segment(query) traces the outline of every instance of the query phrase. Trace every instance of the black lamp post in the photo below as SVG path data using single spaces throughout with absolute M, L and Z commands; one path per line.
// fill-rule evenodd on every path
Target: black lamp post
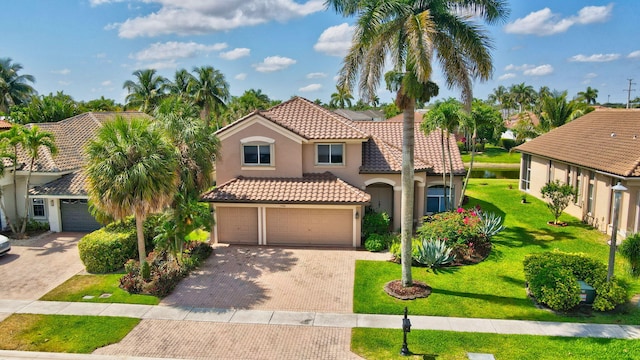
M 408 348 L 407 341 L 407 333 L 409 333 L 411 328 L 411 323 L 407 316 L 408 316 L 408 311 L 407 307 L 405 307 L 404 312 L 404 316 L 402 324 L 403 334 L 403 343 L 400 354 L 403 356 L 407 356 L 411 354 L 411 353 Z
M 608 268 L 607 281 L 610 281 L 613 276 L 614 269 L 615 255 L 617 244 L 618 221 L 619 213 L 620 199 L 623 191 L 628 189 L 619 182 L 614 187 L 613 185 L 612 189 L 614 193 L 614 204 L 612 224 L 612 233 L 610 243 L 610 247 Z

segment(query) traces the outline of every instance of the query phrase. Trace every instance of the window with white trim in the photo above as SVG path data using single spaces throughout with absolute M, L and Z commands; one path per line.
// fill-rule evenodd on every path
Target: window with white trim
M 39 199 L 34 198 L 33 200 L 32 198 L 32 213 L 34 218 L 42 218 L 46 217 L 45 212 L 45 203 L 44 199 L 39 198 Z
M 522 153 L 522 157 L 521 178 L 521 186 L 520 184 L 521 190 L 529 191 L 528 190 L 530 189 L 531 169 L 531 155 Z
M 319 165 L 344 165 L 344 144 L 316 144 L 316 163 Z
M 250 166 L 272 166 L 271 157 L 271 145 L 269 144 L 264 145 L 252 144 L 243 144 L 243 164 Z

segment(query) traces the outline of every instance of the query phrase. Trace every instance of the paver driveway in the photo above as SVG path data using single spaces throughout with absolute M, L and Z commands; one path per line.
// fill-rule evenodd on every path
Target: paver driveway
M 29 300 L 36 300 L 85 268 L 79 258 L 77 243 L 84 233 L 52 233 L 36 239 L 12 241 L 12 250 L 4 256 L 0 257 L 0 299 Z
M 264 247 L 223 246 L 215 248 L 214 253 L 201 268 L 182 281 L 171 295 L 162 300 L 161 304 L 167 305 L 223 308 L 329 312 L 352 313 L 353 284 L 356 259 L 373 259 L 384 260 L 389 258 L 389 254 L 376 254 L 364 251 L 329 249 L 315 249 Z

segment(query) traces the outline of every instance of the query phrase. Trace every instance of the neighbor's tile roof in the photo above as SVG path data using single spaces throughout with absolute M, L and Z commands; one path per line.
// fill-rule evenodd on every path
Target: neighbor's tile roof
M 618 175 L 640 177 L 640 110 L 618 110 L 608 109 L 594 111 L 553 130 L 517 147 L 516 150 L 525 153 L 532 154 Z
M 359 139 L 367 139 L 368 135 L 353 125 L 352 121 L 320 106 L 306 99 L 299 97 L 294 97 L 289 100 L 264 111 L 257 111 L 230 125 L 219 130 L 218 133 L 223 132 L 230 128 L 234 127 L 252 115 L 257 114 L 279 125 L 308 140 Z
M 34 166 L 34 171 L 41 172 L 62 172 L 81 168 L 85 163 L 84 147 L 90 139 L 94 137 L 100 127 L 107 121 L 112 120 L 117 116 L 121 116 L 129 119 L 136 117 L 150 117 L 146 114 L 141 112 L 88 112 L 54 123 L 41 123 L 24 125 L 28 127 L 38 126 L 41 130 L 53 133 L 58 152 L 54 157 L 49 150 L 43 147 L 39 148 L 39 157 Z M 28 156 L 19 148 L 18 158 L 23 167 L 23 170 L 28 170 Z
M 0 120 L 0 130 L 7 130 L 11 128 L 13 124 L 5 120 Z
M 443 170 L 448 173 L 449 169 L 448 155 L 445 159 L 443 163 L 440 136 L 439 131 L 435 131 L 426 136 L 420 128 L 420 124 L 421 120 L 416 120 L 414 128 L 415 148 L 414 152 L 415 162 L 414 166 L 416 170 L 422 170 L 431 168 L 434 173 L 442 174 Z M 358 122 L 357 126 L 379 139 L 393 147 L 401 151 L 402 147 L 402 139 L 403 123 L 399 121 L 383 121 L 379 122 Z M 461 159 L 454 135 L 449 136 L 449 143 L 452 152 L 453 166 L 454 174 L 459 175 L 466 173 Z M 380 161 L 377 150 L 365 148 L 378 144 L 378 141 L 364 144 L 365 150 L 363 150 L 363 171 L 368 170 L 371 163 L 376 163 Z M 391 167 L 397 168 L 398 164 L 390 164 Z M 378 153 L 382 154 L 382 150 Z
M 338 178 L 330 172 L 321 173 L 304 174 L 302 178 L 291 178 L 241 177 L 235 178 L 204 194 L 200 200 L 210 202 L 272 203 L 300 203 L 323 204 L 362 204 L 370 201 L 370 195 Z
M 35 187 L 29 190 L 31 195 L 52 195 L 75 196 L 86 196 L 87 192 L 85 188 L 86 174 L 81 170 L 64 175 L 58 179 L 43 185 Z

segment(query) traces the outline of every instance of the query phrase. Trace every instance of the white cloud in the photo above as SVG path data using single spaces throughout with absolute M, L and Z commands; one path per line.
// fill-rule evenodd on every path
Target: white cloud
M 158 11 L 128 19 L 121 23 L 110 24 L 105 29 L 118 29 L 119 36 L 125 38 L 132 38 L 144 36 L 150 37 L 171 34 L 185 35 L 204 34 L 257 25 L 274 21 L 285 22 L 291 19 L 301 18 L 313 13 L 325 10 L 324 0 L 309 0 L 303 3 L 299 3 L 293 0 L 278 0 L 210 1 L 188 0 L 145 0 L 146 3 L 152 3 L 151 8 L 160 6 Z M 110 0 L 91 0 L 97 5 L 104 3 Z
M 241 80 L 241 81 L 246 79 L 247 78 L 247 74 L 245 73 L 241 73 L 237 74 L 234 78 L 237 80 Z
M 637 50 L 632 52 L 627 55 L 627 58 L 634 59 L 640 59 L 640 50 Z
M 563 18 L 559 14 L 553 13 L 550 8 L 546 8 L 530 13 L 525 17 L 516 19 L 514 22 L 507 24 L 504 28 L 505 32 L 515 34 L 520 34 L 544 36 L 556 34 L 565 32 L 571 27 L 577 24 L 583 25 L 600 22 L 605 22 L 610 18 L 613 4 L 603 6 L 589 6 L 581 8 L 577 15 Z
M 314 73 L 310 73 L 306 75 L 306 78 L 309 79 L 325 78 L 328 75 L 325 73 L 320 72 L 316 72 Z
M 62 75 L 67 75 L 71 73 L 71 70 L 66 68 L 64 69 L 58 70 L 54 70 L 50 72 L 52 73 Z
M 68 81 L 58 81 L 58 84 L 64 86 L 70 85 L 72 83 Z
M 533 76 L 542 76 L 551 74 L 554 70 L 552 66 L 548 64 L 544 64 L 530 69 L 525 70 L 523 73 L 524 75 Z
M 571 62 L 607 62 L 616 60 L 620 58 L 620 54 L 610 53 L 612 54 L 593 54 L 588 56 L 581 54 L 575 55 L 568 59 Z
M 227 43 L 220 43 L 209 45 L 200 44 L 192 41 L 190 42 L 181 42 L 171 41 L 169 42 L 152 44 L 145 49 L 129 56 L 131 58 L 140 61 L 158 61 L 175 59 L 180 58 L 192 58 L 200 54 L 221 50 L 227 47 Z
M 254 64 L 253 67 L 259 72 L 273 72 L 283 70 L 296 63 L 297 61 L 293 59 L 285 57 L 275 56 L 271 56 L 265 58 L 262 63 Z
M 101 59 L 103 59 L 107 57 L 107 54 L 105 53 L 98 53 L 97 55 L 96 53 L 96 58 Z
M 101 82 L 101 85 L 105 87 L 111 86 L 112 85 L 112 81 L 108 80 Z
M 588 73 L 584 75 L 585 79 L 592 79 L 598 76 L 596 73 Z
M 299 88 L 298 91 L 303 92 L 313 92 L 321 89 L 323 85 L 319 84 L 311 84 L 304 87 Z
M 535 66 L 536 65 L 526 64 L 519 65 L 510 64 L 506 66 L 504 70 L 509 72 L 512 71 L 523 71 L 534 68 Z
M 146 68 L 159 70 L 164 69 L 177 69 L 178 65 L 174 59 L 170 59 L 172 60 L 164 61 L 159 61 L 152 63 L 145 64 L 144 67 Z
M 344 23 L 339 25 L 330 27 L 325 29 L 314 46 L 314 50 L 328 55 L 342 57 L 347 54 L 351 46 L 353 33 L 354 33 L 355 26 L 350 26 L 346 23 Z
M 235 49 L 225 52 L 220 53 L 220 57 L 227 60 L 235 60 L 240 58 L 245 57 L 250 55 L 250 49 L 246 48 L 235 48 Z
M 515 78 L 517 75 L 514 73 L 506 73 L 502 75 L 497 79 L 500 80 L 505 80 Z
M 90 0 L 90 5 L 93 7 L 98 6 L 104 4 L 120 2 L 126 1 L 124 0 Z

